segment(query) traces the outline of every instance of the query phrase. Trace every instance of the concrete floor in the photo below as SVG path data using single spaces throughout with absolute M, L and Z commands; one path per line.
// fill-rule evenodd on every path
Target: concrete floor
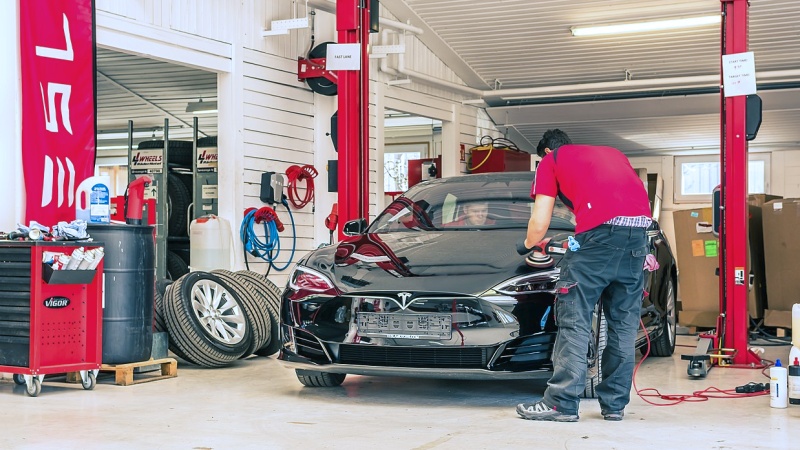
M 509 448 L 576 449 L 715 449 L 798 448 L 800 406 L 772 410 L 768 397 L 712 400 L 669 407 L 650 406 L 634 394 L 623 422 L 603 422 L 597 401 L 582 401 L 579 423 L 536 422 L 519 419 L 514 410 L 515 403 L 542 395 L 545 381 L 482 382 L 348 376 L 341 388 L 303 388 L 293 374 L 273 358 L 252 358 L 225 369 L 202 369 L 180 362 L 178 378 L 124 387 L 114 385 L 110 374 L 102 374 L 95 391 L 84 391 L 80 386 L 45 380 L 39 398 L 26 397 L 24 388 L 7 381 L 0 383 L 0 404 L 5 416 L 0 437 L 0 449 L 309 449 L 332 448 L 363 449 L 493 449 Z M 728 389 L 751 381 L 768 382 L 759 370 L 714 368 L 704 380 L 688 380 L 685 365 L 677 353 L 692 354 L 696 337 L 680 335 L 676 355 L 668 359 L 647 359 L 635 379 L 639 388 L 658 388 L 662 393 L 683 394 L 713 386 Z M 766 347 L 766 358 L 787 358 L 789 347 Z

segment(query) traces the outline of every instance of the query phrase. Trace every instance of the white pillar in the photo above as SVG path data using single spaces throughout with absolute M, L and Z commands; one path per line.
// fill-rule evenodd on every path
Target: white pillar
M 21 103 L 20 94 L 21 90 L 19 48 L 18 17 L 18 2 L 12 1 L 4 5 L 4 13 L 0 15 L 0 106 L 0 134 L 3 140 L 0 146 L 0 213 L 0 231 L 10 231 L 16 228 L 16 223 L 21 221 L 24 213 L 24 182 L 22 174 L 21 139 Z

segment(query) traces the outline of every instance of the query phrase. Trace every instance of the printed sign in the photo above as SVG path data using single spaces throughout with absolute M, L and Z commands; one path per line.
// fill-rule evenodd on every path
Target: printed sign
M 202 185 L 202 199 L 218 199 L 218 185 Z
M 130 168 L 132 174 L 162 173 L 163 169 L 163 149 L 150 149 L 146 150 L 135 150 L 131 155 Z
M 326 62 L 326 70 L 360 70 L 361 66 L 361 51 L 360 44 L 356 43 L 354 44 L 331 44 L 327 45 Z
M 754 55 L 753 51 L 722 56 L 723 66 L 723 84 L 725 97 L 730 97 L 755 94 L 757 93 L 756 84 L 756 77 Z
M 75 219 L 76 187 L 94 173 L 96 137 L 94 14 L 91 0 L 26 0 L 18 2 L 19 7 L 22 117 L 22 161 L 26 199 L 25 224 L 33 220 L 50 225 Z
M 197 169 L 198 172 L 216 172 L 218 164 L 218 149 L 215 147 L 206 147 L 202 148 L 198 148 Z

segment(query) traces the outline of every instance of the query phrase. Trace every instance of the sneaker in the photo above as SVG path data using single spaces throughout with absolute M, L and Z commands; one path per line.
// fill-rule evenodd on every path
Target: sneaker
M 522 418 L 530 420 L 565 422 L 577 422 L 580 417 L 576 414 L 567 414 L 557 411 L 556 407 L 550 407 L 541 400 L 535 403 L 522 403 L 517 405 L 516 411 Z
M 602 410 L 601 413 L 604 419 L 604 420 L 611 421 L 619 421 L 623 420 L 624 415 L 624 411 L 608 411 Z

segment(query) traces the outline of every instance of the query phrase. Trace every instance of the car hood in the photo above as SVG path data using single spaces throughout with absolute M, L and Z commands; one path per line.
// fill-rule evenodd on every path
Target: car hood
M 410 291 L 434 293 L 461 293 L 467 295 L 476 295 L 484 292 L 512 277 L 546 269 L 533 269 L 526 265 L 524 256 L 520 256 L 515 250 L 516 242 L 524 237 L 524 229 L 508 230 L 455 230 L 366 234 L 347 238 L 335 246 L 324 247 L 313 252 L 301 263 L 329 277 L 343 293 L 387 291 Z M 546 235 L 552 239 L 549 248 L 565 248 L 567 239 L 573 232 L 563 231 L 551 231 Z M 550 252 L 558 264 L 562 256 L 558 253 Z

